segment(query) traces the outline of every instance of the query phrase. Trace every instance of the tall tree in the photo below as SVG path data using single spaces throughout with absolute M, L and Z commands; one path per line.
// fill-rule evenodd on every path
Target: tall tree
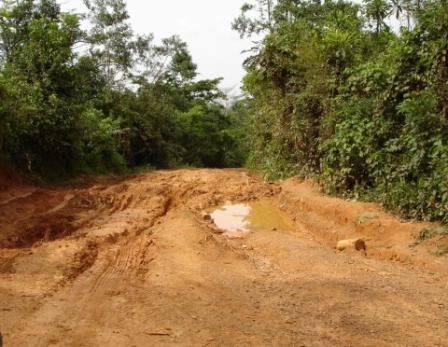
M 44 160 L 53 161 L 54 164 L 64 158 L 63 162 L 68 163 L 71 137 L 69 133 L 76 119 L 78 111 L 72 101 L 76 96 L 77 87 L 74 82 L 74 67 L 75 55 L 73 47 L 80 37 L 79 17 L 62 13 L 58 4 L 53 0 L 41 0 L 37 2 L 27 0 L 18 2 L 16 7 L 9 3 L 5 3 L 1 10 L 4 18 L 1 24 L 0 39 L 4 59 L 3 80 L 5 91 L 9 98 L 10 105 L 8 121 L 13 134 L 9 140 L 9 145 L 14 156 L 31 170 Z
M 250 36 L 253 34 L 259 34 L 271 30 L 274 23 L 274 18 L 273 14 L 275 5 L 275 0 L 255 0 L 251 3 L 245 3 L 241 8 L 241 14 L 233 21 L 232 26 L 233 29 L 239 32 L 241 37 Z
M 388 25 L 386 24 L 386 20 L 392 13 L 392 4 L 387 0 L 364 0 L 365 6 L 365 11 L 366 17 L 370 20 L 374 22 L 375 32 L 377 36 L 382 30 L 389 29 Z
M 135 69 L 144 65 L 149 64 L 153 56 L 150 52 L 152 48 L 151 43 L 153 39 L 152 35 L 142 36 L 135 36 L 129 22 L 129 17 L 125 0 L 84 0 L 85 5 L 89 10 L 88 17 L 93 25 L 87 38 L 91 55 L 97 60 L 100 67 L 104 73 L 109 86 L 113 87 L 117 86 L 124 87 L 131 77 L 135 77 Z

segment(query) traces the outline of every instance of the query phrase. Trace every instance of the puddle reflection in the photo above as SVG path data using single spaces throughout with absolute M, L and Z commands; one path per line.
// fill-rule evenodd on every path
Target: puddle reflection
M 289 231 L 293 229 L 293 223 L 286 214 L 271 203 L 267 201 L 258 201 L 244 204 L 229 204 L 225 205 L 211 213 L 211 218 L 217 227 L 230 233 L 243 233 L 251 231 L 264 230 L 272 230 Z

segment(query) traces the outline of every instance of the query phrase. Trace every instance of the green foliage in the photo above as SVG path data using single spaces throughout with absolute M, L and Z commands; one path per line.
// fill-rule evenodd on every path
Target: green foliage
M 433 238 L 433 237 L 438 235 L 441 236 L 447 236 L 448 234 L 448 227 L 426 227 L 421 230 L 417 238 L 420 241 L 422 241 Z
M 375 32 L 378 35 L 382 30 L 389 29 L 388 25 L 386 24 L 386 20 L 392 12 L 392 3 L 385 0 L 364 0 L 365 6 L 365 14 L 366 18 L 374 22 Z
M 164 39 L 160 45 L 153 44 L 153 35 L 141 36 L 133 34 L 124 0 L 84 0 L 89 12 L 83 15 L 62 12 L 56 0 L 5 0 L 0 5 L 0 153 L 0 159 L 32 174 L 48 179 L 60 179 L 74 174 L 115 171 L 120 172 L 140 166 L 169 167 L 180 165 L 215 166 L 220 167 L 242 165 L 245 156 L 239 149 L 242 141 L 236 128 L 242 124 L 237 116 L 230 117 L 220 102 L 226 97 L 218 88 L 221 79 L 197 80 L 198 72 L 186 44 L 177 36 Z
M 432 242 L 436 247 L 432 254 L 438 257 L 448 254 L 448 245 L 446 241 L 448 234 L 448 227 L 444 226 L 434 227 L 436 226 L 430 226 L 422 229 L 419 233 L 416 238 L 416 244 L 429 240 L 436 238 L 438 238 Z
M 438 245 L 436 250 L 433 252 L 434 256 L 439 257 L 444 256 L 448 254 L 448 246 L 446 245 Z
M 41 174 L 45 164 L 52 173 L 66 173 L 72 166 L 71 149 L 75 142 L 69 131 L 75 127 L 80 109 L 72 101 L 78 87 L 74 84 L 73 46 L 79 36 L 79 23 L 76 16 L 64 15 L 59 12 L 59 6 L 53 1 L 43 0 L 34 6 L 30 1 L 24 2 L 7 12 L 8 4 L 2 10 L 7 20 L 1 23 L 2 41 L 7 42 L 3 55 L 2 83 L 6 98 L 5 106 L 7 132 L 4 148 L 9 158 L 19 166 L 25 167 L 30 171 Z M 20 16 L 23 21 L 14 21 L 15 16 Z
M 245 164 L 249 153 L 249 137 L 248 133 L 249 125 L 249 106 L 246 99 L 238 99 L 233 102 L 231 107 L 227 110 L 226 115 L 227 121 L 230 126 L 223 130 L 223 135 L 226 140 L 224 146 L 225 163 L 231 167 L 240 167 Z
M 448 221 L 448 89 L 448 6 L 445 1 L 409 2 L 401 3 L 384 0 L 366 0 L 362 6 L 340 0 L 329 0 L 322 3 L 279 0 L 275 6 L 267 34 L 259 46 L 257 53 L 246 61 L 247 74 L 244 81 L 244 88 L 250 100 L 250 165 L 264 172 L 268 178 L 277 178 L 292 175 L 317 177 L 328 192 L 378 201 L 388 208 L 410 218 Z M 387 23 L 391 15 L 402 16 L 408 23 L 408 28 L 402 28 L 399 34 L 392 32 Z M 251 24 L 263 21 L 247 18 L 248 11 L 243 11 L 248 26 L 234 26 L 242 34 L 247 34 Z
M 104 117 L 101 111 L 94 108 L 88 108 L 82 113 L 79 126 L 81 132 L 78 138 L 78 142 L 76 148 L 79 152 L 79 158 L 83 161 L 76 166 L 84 171 L 99 172 L 117 171 L 122 173 L 126 167 L 126 163 L 123 157 L 120 153 L 120 137 L 124 131 L 120 127 L 120 121 L 109 117 Z

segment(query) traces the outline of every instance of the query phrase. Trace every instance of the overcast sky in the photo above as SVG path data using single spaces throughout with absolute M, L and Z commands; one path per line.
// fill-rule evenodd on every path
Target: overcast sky
M 240 52 L 251 47 L 251 43 L 247 40 L 240 40 L 238 33 L 231 30 L 231 22 L 239 13 L 240 8 L 246 0 L 194 0 L 190 1 L 182 0 L 127 0 L 129 14 L 133 29 L 138 33 L 153 33 L 157 39 L 177 34 L 188 44 L 194 60 L 203 78 L 209 78 L 224 77 L 223 89 L 237 88 L 230 94 L 234 94 L 238 89 L 243 73 L 242 64 L 244 57 Z M 65 10 L 85 11 L 81 0 L 59 0 Z

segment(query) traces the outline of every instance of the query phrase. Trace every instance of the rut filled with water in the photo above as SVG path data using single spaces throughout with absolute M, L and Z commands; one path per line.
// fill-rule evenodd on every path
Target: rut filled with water
M 232 234 L 247 233 L 252 231 L 267 230 L 292 231 L 293 227 L 293 223 L 287 214 L 268 201 L 258 201 L 254 202 L 233 204 L 229 203 L 217 209 L 210 214 L 213 221 L 218 228 Z

